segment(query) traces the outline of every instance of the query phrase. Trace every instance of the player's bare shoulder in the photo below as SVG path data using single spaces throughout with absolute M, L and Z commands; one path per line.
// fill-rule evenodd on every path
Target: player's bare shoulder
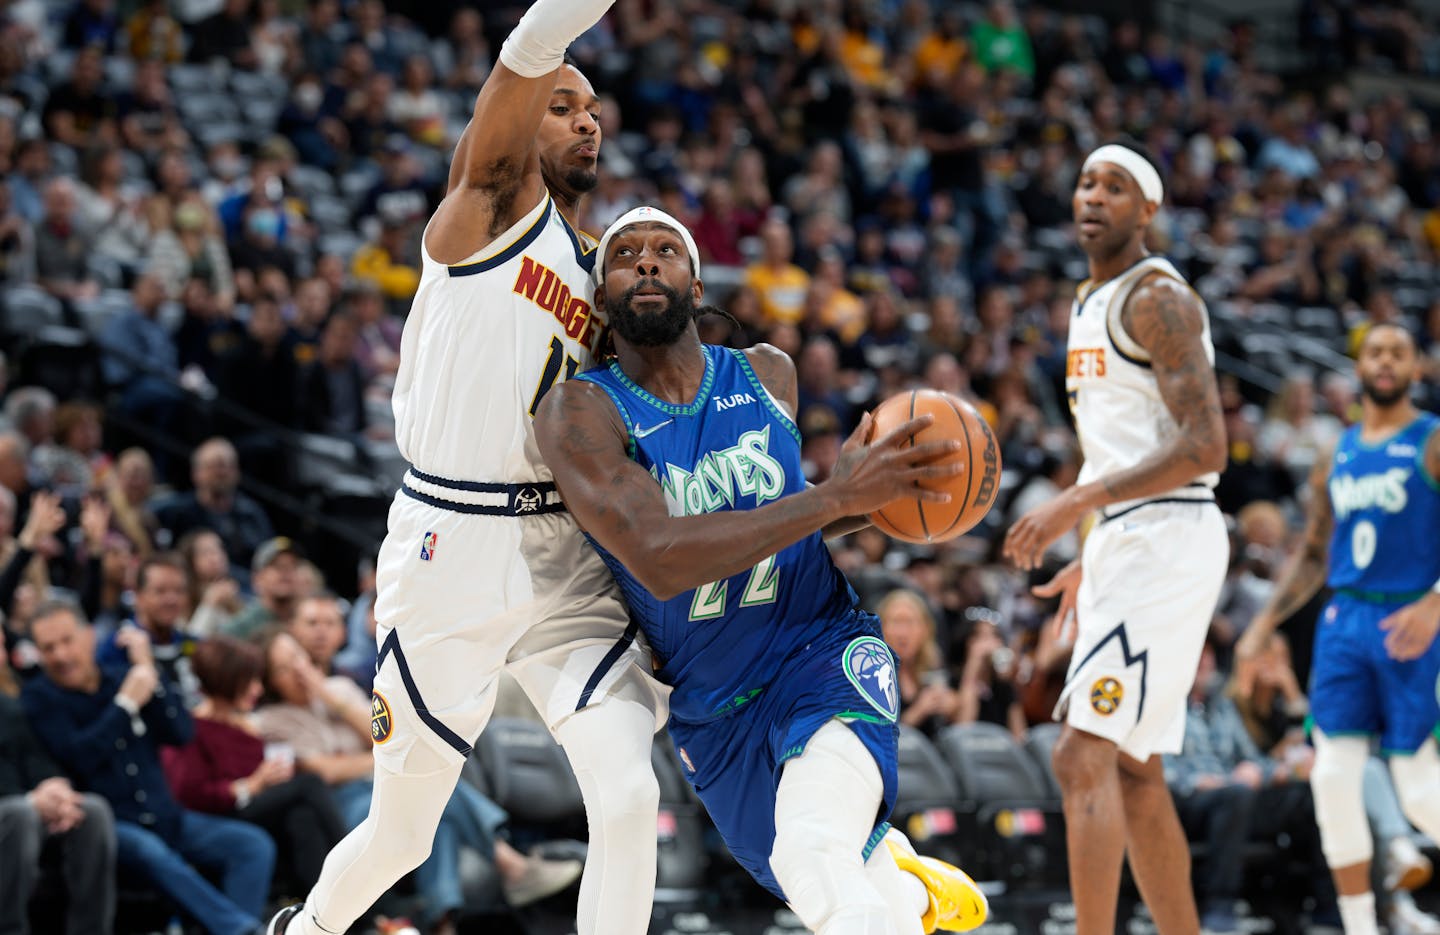
M 627 431 L 615 403 L 599 385 L 583 380 L 567 380 L 551 388 L 541 400 L 534 419 L 536 438 L 543 460 L 554 469 L 565 463 L 572 463 L 577 459 L 592 457 L 601 452 L 616 450 L 624 451 Z
M 1167 361 L 1184 359 L 1192 347 L 1204 352 L 1199 340 L 1204 330 L 1205 313 L 1199 298 L 1187 284 L 1164 272 L 1155 271 L 1145 275 L 1130 293 L 1121 314 L 1121 320 L 1126 332 L 1154 358 L 1159 357 Z
M 792 419 L 798 416 L 798 389 L 795 363 L 787 353 L 770 344 L 762 342 L 743 351 L 749 364 L 762 384 L 775 398 L 786 406 Z

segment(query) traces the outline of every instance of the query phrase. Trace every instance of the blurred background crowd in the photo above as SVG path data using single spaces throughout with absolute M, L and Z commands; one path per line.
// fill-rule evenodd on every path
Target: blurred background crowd
M 1060 540 L 1033 581 L 997 561 L 997 542 L 1011 519 L 1073 481 L 1080 457 L 1064 401 L 1065 324 L 1085 266 L 1069 222 L 1072 181 L 1090 148 L 1123 134 L 1145 142 L 1164 166 L 1168 201 L 1152 228 L 1152 249 L 1170 256 L 1210 305 L 1231 460 L 1217 493 L 1232 525 L 1233 561 L 1195 701 L 1202 722 L 1235 706 L 1239 733 L 1173 765 L 1177 792 L 1194 791 L 1195 770 L 1256 791 L 1304 775 L 1302 723 L 1313 606 L 1299 615 L 1263 662 L 1233 671 L 1230 647 L 1265 599 L 1299 528 L 1306 476 L 1316 456 L 1359 414 L 1350 356 L 1372 322 L 1405 322 L 1426 356 L 1419 403 L 1440 409 L 1440 235 L 1440 7 L 1415 0 L 1301 0 L 1246 9 L 1162 2 L 1140 9 L 960 0 L 623 0 L 570 50 L 603 97 L 600 178 L 582 221 L 594 233 L 635 204 L 656 203 L 691 226 L 702 254 L 708 298 L 739 321 L 704 320 L 713 341 L 774 343 L 797 360 L 805 463 L 813 481 L 825 478 L 858 415 L 895 391 L 922 384 L 974 399 L 1000 438 L 1005 470 L 998 506 L 976 531 L 942 547 L 909 547 L 870 529 L 835 544 L 835 554 L 900 657 L 905 723 L 934 738 L 956 723 L 991 722 L 1021 740 L 1049 717 L 1069 659 L 1027 588 L 1076 555 L 1076 537 Z M 123 630 L 138 625 L 189 708 L 265 704 L 318 710 L 345 768 L 298 762 L 334 790 L 369 773 L 359 718 L 374 654 L 372 559 L 403 464 L 393 443 L 389 398 L 403 322 L 419 278 L 418 243 L 477 93 L 523 3 L 417 6 L 368 0 L 0 0 L 0 391 L 0 599 L 10 686 L 49 677 L 30 624 L 58 596 L 82 609 L 104 663 L 134 658 Z M 565 861 L 522 856 L 501 839 L 487 844 L 510 889 L 570 873 Z M 250 667 L 204 684 L 201 647 L 218 636 L 256 650 L 223 654 Z M 187 808 L 233 811 L 237 803 L 191 798 L 173 768 L 169 785 Z M 349 806 L 337 793 L 338 809 L 316 818 L 333 837 Z

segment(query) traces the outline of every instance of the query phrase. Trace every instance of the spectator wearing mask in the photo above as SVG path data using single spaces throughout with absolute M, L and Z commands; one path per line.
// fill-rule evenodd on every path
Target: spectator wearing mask
M 294 750 L 282 745 L 266 745 L 253 715 L 263 692 L 264 659 L 259 647 L 220 635 L 201 644 L 192 657 L 201 697 L 193 713 L 196 734 L 187 746 L 166 748 L 161 756 L 172 789 L 181 805 L 199 812 L 237 818 L 262 827 L 278 845 L 292 892 L 307 892 L 316 883 L 327 852 L 345 833 L 329 787 L 315 774 L 294 771 Z
M 174 686 L 166 685 L 154 665 L 145 632 L 136 626 L 124 630 L 123 647 L 130 658 L 130 668 L 102 670 L 95 662 L 95 635 L 77 607 L 63 602 L 47 602 L 36 609 L 31 624 L 45 673 L 26 684 L 21 700 L 29 723 L 48 751 L 80 786 L 105 798 L 115 813 L 119 866 L 137 874 L 213 935 L 250 935 L 258 930 L 270 884 L 276 849 L 264 831 L 248 824 L 184 810 L 172 797 L 161 767 L 158 747 L 187 743 L 195 730 Z M 219 873 L 218 889 L 200 870 Z
M 115 883 L 116 849 L 114 819 L 109 805 L 99 794 L 78 792 L 31 731 L 17 696 L 19 690 L 4 654 L 0 652 L 0 931 L 12 935 L 27 935 L 31 931 L 27 919 L 28 905 L 43 870 L 53 868 L 41 856 L 52 841 L 58 846 L 60 875 L 66 892 L 64 935 L 108 935 L 112 931 L 116 900 Z

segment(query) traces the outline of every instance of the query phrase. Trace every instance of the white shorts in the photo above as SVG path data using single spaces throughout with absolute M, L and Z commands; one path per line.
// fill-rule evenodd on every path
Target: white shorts
M 668 717 L 668 688 L 653 679 L 650 651 L 638 633 L 612 576 L 567 512 L 519 517 L 475 515 L 421 502 L 401 490 L 393 501 L 377 564 L 377 670 L 372 701 L 372 730 L 377 758 L 399 773 L 418 744 L 441 755 L 441 763 L 462 761 L 494 710 L 498 674 L 505 668 L 519 682 L 552 732 L 571 714 L 621 691 L 655 709 L 657 730 Z M 429 495 L 429 491 L 407 474 L 407 482 Z
M 1115 742 L 1121 751 L 1142 762 L 1157 753 L 1179 753 L 1183 745 L 1188 698 L 1228 565 L 1229 540 L 1221 510 L 1209 500 L 1198 503 L 1157 502 L 1144 504 L 1098 523 L 1085 541 L 1082 558 L 1083 578 L 1077 597 L 1078 634 L 1067 679 L 1055 713 L 1073 727 Z

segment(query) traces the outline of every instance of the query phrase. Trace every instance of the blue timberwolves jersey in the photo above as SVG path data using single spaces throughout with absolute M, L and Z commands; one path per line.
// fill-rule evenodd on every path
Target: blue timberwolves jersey
M 1424 450 L 1431 433 L 1440 428 L 1440 417 L 1425 413 L 1386 441 L 1373 445 L 1362 443 L 1358 424 L 1347 430 L 1339 441 L 1332 463 L 1328 487 L 1335 523 L 1329 551 L 1329 585 L 1334 588 L 1394 595 L 1416 594 L 1428 590 L 1440 577 L 1440 548 L 1437 544 L 1437 532 L 1440 528 L 1440 485 L 1425 472 Z
M 770 684 L 785 658 L 834 627 L 833 621 L 851 613 L 856 597 L 834 564 L 818 532 L 737 575 L 661 601 L 650 595 L 613 555 L 591 540 L 614 574 L 662 667 L 658 678 L 674 688 L 669 704 L 673 718 L 696 725 L 720 717 L 749 702 Z M 740 351 L 704 344 L 705 373 L 694 402 L 685 406 L 666 404 L 628 380 L 615 362 L 579 375 L 610 394 L 627 427 L 630 456 L 651 473 L 663 490 L 671 516 L 754 509 L 805 489 L 798 431 L 767 392 Z

